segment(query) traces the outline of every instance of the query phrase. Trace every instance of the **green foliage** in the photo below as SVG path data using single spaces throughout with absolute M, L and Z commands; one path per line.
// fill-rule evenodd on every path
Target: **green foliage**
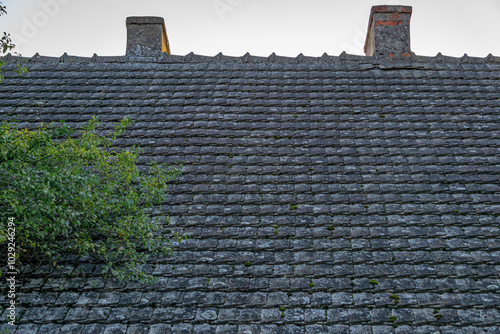
M 12 42 L 11 37 L 10 39 L 10 34 L 4 32 L 4 34 L 0 39 L 0 49 L 2 53 L 6 53 L 8 49 L 9 50 L 13 49 L 15 46 Z M 7 14 L 6 8 L 0 1 L 0 16 Z
M 392 294 L 390 297 L 392 299 L 393 299 L 395 305 L 396 303 L 396 306 L 399 302 L 400 297 L 396 294 Z
M 140 266 L 146 262 L 148 253 L 170 253 L 170 238 L 180 241 L 180 236 L 162 228 L 160 223 L 168 218 L 162 215 L 153 219 L 151 213 L 155 206 L 165 201 L 167 182 L 180 175 L 180 168 L 152 164 L 148 173 L 141 173 L 137 167 L 138 148 L 123 150 L 112 149 L 110 145 L 125 129 L 130 122 L 125 118 L 110 135 L 102 136 L 96 134 L 97 120 L 93 117 L 77 135 L 64 124 L 58 127 L 43 124 L 34 131 L 18 128 L 14 123 L 4 122 L 0 127 L 0 220 L 0 242 L 6 242 L 6 222 L 8 217 L 16 217 L 16 246 L 22 262 L 29 258 L 37 263 L 58 261 L 62 254 L 71 253 L 94 257 L 105 262 L 104 271 L 121 280 L 128 279 L 139 280 L 144 283 L 153 283 L 153 277 L 144 273 Z
M 0 52 L 4 54 L 9 50 L 11 50 L 15 48 L 15 44 L 13 44 L 9 33 L 4 32 L 4 34 L 0 39 Z M 25 67 L 18 64 L 17 66 L 17 70 L 15 72 L 21 75 L 28 73 L 28 71 Z M 1 1 L 0 3 L 0 16 L 7 14 L 6 7 L 2 5 Z M 4 66 L 4 61 L 0 60 L 0 67 Z M 0 74 L 0 78 L 0 82 L 5 78 Z M 2 72 L 0 69 L 1 74 Z
M 15 46 L 12 42 L 11 37 L 10 39 L 10 34 L 7 34 L 5 31 L 4 34 L 0 39 L 0 41 L 1 49 L 2 53 L 6 53 L 9 50 L 13 49 Z

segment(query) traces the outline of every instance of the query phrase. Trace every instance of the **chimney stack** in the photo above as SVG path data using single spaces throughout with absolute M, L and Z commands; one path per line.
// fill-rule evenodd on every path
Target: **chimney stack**
M 126 55 L 137 56 L 157 56 L 162 52 L 166 52 L 170 55 L 170 49 L 165 26 L 164 19 L 160 17 L 129 17 L 126 19 L 127 33 L 127 40 Z
M 366 56 L 386 57 L 407 58 L 411 58 L 410 37 L 410 20 L 412 12 L 412 6 L 381 5 L 383 6 L 372 6 L 368 28 L 367 36 L 364 49 Z

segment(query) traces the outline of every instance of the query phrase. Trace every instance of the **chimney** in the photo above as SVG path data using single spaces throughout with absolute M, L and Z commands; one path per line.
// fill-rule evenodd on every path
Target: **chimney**
M 157 56 L 162 52 L 166 52 L 170 55 L 170 49 L 165 26 L 164 19 L 160 17 L 129 17 L 126 19 L 127 33 L 127 40 L 126 55 L 137 56 Z
M 372 6 L 368 28 L 367 36 L 364 49 L 366 56 L 379 56 L 392 58 L 395 57 L 399 58 L 404 57 L 411 58 L 410 37 L 410 20 L 412 12 L 412 6 L 383 5 L 381 6 Z

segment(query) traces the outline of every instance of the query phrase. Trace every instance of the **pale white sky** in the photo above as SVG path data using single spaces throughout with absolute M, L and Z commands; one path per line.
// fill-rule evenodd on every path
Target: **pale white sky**
M 172 54 L 184 55 L 192 51 L 197 54 L 214 55 L 220 52 L 226 55 L 240 56 L 248 52 L 253 55 L 268 56 L 273 52 L 283 56 L 296 56 L 300 53 L 310 56 L 320 56 L 325 52 L 331 55 L 338 55 L 343 51 L 353 54 L 362 54 L 371 5 L 397 4 L 414 6 L 411 22 L 411 37 L 412 51 L 419 55 L 435 56 L 440 51 L 443 55 L 462 56 L 465 52 L 470 56 L 500 55 L 500 0 L 393 0 L 385 1 L 361 0 L 140 0 L 0 0 L 7 7 L 8 15 L 0 17 L 0 34 L 6 31 L 11 33 L 17 46 L 16 51 L 25 56 L 31 56 L 37 52 L 49 56 L 59 56 L 66 52 L 71 55 L 92 56 L 94 52 L 100 55 L 125 55 L 126 35 L 125 20 L 127 16 L 159 16 L 165 19 Z

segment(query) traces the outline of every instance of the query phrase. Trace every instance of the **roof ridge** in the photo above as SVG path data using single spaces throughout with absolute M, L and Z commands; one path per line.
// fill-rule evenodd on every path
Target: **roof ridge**
M 301 52 L 297 57 L 279 56 L 274 53 L 268 56 L 254 56 L 247 52 L 242 56 L 230 56 L 222 54 L 221 52 L 214 56 L 199 55 L 192 52 L 184 56 L 178 55 L 171 55 L 163 53 L 156 57 L 118 56 L 99 56 L 94 53 L 92 57 L 78 56 L 69 55 L 65 52 L 62 56 L 58 57 L 48 56 L 42 56 L 38 53 L 31 57 L 14 56 L 10 53 L 2 57 L 3 61 L 10 63 L 25 62 L 37 62 L 48 63 L 55 62 L 72 63 L 95 62 L 99 63 L 118 62 L 132 62 L 151 63 L 158 62 L 162 63 L 216 62 L 262 63 L 314 63 L 353 62 L 377 64 L 412 63 L 434 63 L 475 64 L 500 63 L 500 57 L 494 56 L 490 53 L 485 57 L 472 57 L 465 54 L 461 57 L 444 56 L 439 52 L 435 57 L 416 55 L 413 52 L 410 60 L 394 60 L 376 57 L 371 57 L 349 54 L 344 51 L 338 56 L 332 56 L 325 53 L 321 57 L 310 56 L 306 56 Z

